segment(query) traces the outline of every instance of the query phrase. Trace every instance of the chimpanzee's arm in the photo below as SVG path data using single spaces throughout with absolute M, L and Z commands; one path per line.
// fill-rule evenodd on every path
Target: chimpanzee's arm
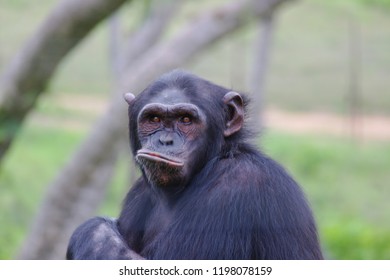
M 85 259 L 94 260 L 100 259 L 109 260 L 107 259 L 116 260 L 130 260 L 145 259 L 129 248 L 118 231 L 117 226 L 117 219 L 112 219 L 100 217 L 96 217 L 89 220 L 77 228 L 71 238 L 68 247 L 66 258 L 70 260 L 87 260 Z

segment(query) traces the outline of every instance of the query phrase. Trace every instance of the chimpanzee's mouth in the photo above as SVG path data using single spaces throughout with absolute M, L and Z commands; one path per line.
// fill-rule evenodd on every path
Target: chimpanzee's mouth
M 180 159 L 172 156 L 170 156 L 146 149 L 141 149 L 137 151 L 136 159 L 139 160 L 145 160 L 163 163 L 170 165 L 168 166 L 177 167 L 182 167 L 184 166 L 184 162 Z

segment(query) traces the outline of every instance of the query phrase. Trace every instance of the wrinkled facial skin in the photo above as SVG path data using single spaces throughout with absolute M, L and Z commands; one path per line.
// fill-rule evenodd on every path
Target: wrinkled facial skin
M 202 137 L 205 133 L 206 125 L 206 119 L 205 115 L 198 106 L 190 103 L 182 97 L 179 91 L 171 90 L 168 92 L 163 92 L 157 97 L 152 99 L 150 103 L 145 105 L 138 114 L 137 125 L 138 123 L 138 137 L 142 147 L 137 151 L 136 160 L 141 166 L 146 176 L 151 183 L 157 187 L 170 188 L 175 188 L 184 186 L 188 181 L 191 176 L 192 166 L 192 159 L 196 158 L 197 147 L 202 144 Z
M 190 81 L 188 77 L 184 84 L 175 80 L 176 85 L 163 88 L 157 83 L 152 84 L 136 98 L 133 94 L 127 93 L 124 97 L 129 106 L 131 144 L 136 160 L 140 165 L 143 172 L 150 184 L 170 192 L 176 193 L 185 188 L 196 173 L 200 171 L 211 158 L 219 153 L 230 137 L 241 130 L 244 118 L 244 106 L 242 97 L 238 93 L 214 86 L 211 88 L 205 81 L 192 77 Z M 202 111 L 209 106 L 214 110 Z M 200 86 L 191 86 L 191 82 Z M 214 94 L 214 99 L 208 94 Z

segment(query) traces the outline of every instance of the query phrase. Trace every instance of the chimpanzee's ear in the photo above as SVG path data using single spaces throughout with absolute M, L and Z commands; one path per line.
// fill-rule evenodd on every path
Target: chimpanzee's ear
M 226 127 L 224 131 L 224 136 L 227 137 L 237 132 L 242 128 L 244 120 L 244 105 L 243 100 L 240 94 L 236 92 L 231 91 L 231 92 L 226 93 L 224 97 L 223 96 L 223 101 L 228 107 L 228 115 L 226 125 Z
M 133 101 L 134 101 L 135 97 L 132 93 L 126 93 L 125 95 L 124 93 L 124 98 L 126 102 L 127 102 L 130 106 Z

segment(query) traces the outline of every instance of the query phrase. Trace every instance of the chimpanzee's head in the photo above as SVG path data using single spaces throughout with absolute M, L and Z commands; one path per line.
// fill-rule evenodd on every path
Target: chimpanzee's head
M 193 75 L 177 70 L 164 75 L 150 85 L 136 97 L 130 93 L 125 94 L 125 99 L 129 105 L 129 124 L 130 138 L 132 151 L 144 174 L 150 183 L 158 187 L 174 189 L 184 187 L 194 175 L 206 165 L 212 158 L 219 156 L 228 142 L 237 141 L 244 119 L 244 101 L 240 94 L 216 85 Z

